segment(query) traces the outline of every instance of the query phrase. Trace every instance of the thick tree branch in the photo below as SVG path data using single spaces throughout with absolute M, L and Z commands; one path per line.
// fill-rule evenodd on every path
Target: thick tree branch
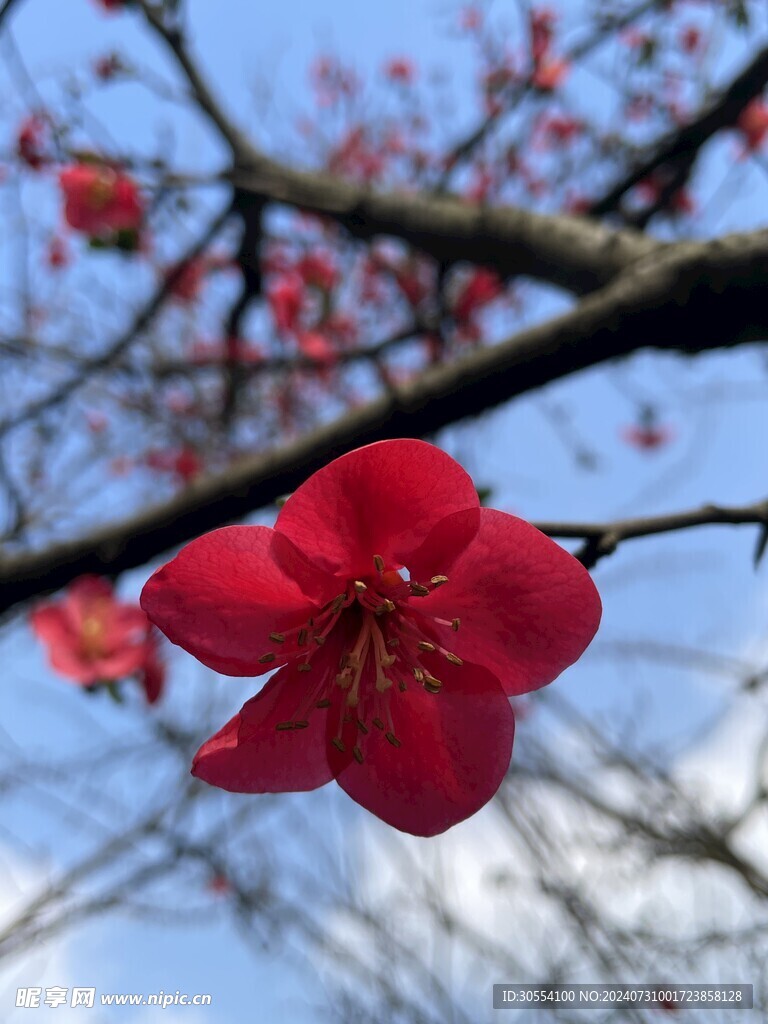
M 612 285 L 584 299 L 573 311 L 527 330 L 501 344 L 476 351 L 458 362 L 430 369 L 415 381 L 389 389 L 388 393 L 280 449 L 243 460 L 221 474 L 193 485 L 167 503 L 92 533 L 88 537 L 4 559 L 0 564 L 0 612 L 41 592 L 57 589 L 84 572 L 115 574 L 143 564 L 184 541 L 263 506 L 290 491 L 331 458 L 360 445 L 385 438 L 423 436 L 565 376 L 645 348 L 691 353 L 763 338 L 768 334 L 768 310 L 764 298 L 768 274 L 768 233 L 760 232 L 704 243 L 685 243 L 630 270 Z
M 167 24 L 146 0 L 142 0 L 142 8 L 151 28 L 168 46 L 198 103 L 232 150 L 233 168 L 228 177 L 236 188 L 263 202 L 280 202 L 335 219 L 355 237 L 368 240 L 378 235 L 391 235 L 402 239 L 441 262 L 469 261 L 492 266 L 504 275 L 523 274 L 544 280 L 576 293 L 585 293 L 606 284 L 629 264 L 660 245 L 631 230 L 614 230 L 575 216 L 539 214 L 511 207 L 481 208 L 450 197 L 413 196 L 402 193 L 377 193 L 323 173 L 296 170 L 265 157 L 235 126 L 217 101 L 185 44 L 179 28 Z
M 231 177 L 237 187 L 267 201 L 285 203 L 316 214 L 329 216 L 346 228 L 353 237 L 368 240 L 383 234 L 402 239 L 445 264 L 463 260 L 491 266 L 504 276 L 524 275 L 550 282 L 571 292 L 586 293 L 604 285 L 633 262 L 664 246 L 658 242 L 630 229 L 614 230 L 577 216 L 543 214 L 508 206 L 485 208 L 449 196 L 435 197 L 402 193 L 377 193 L 322 173 L 298 171 L 267 160 L 254 166 L 236 168 Z

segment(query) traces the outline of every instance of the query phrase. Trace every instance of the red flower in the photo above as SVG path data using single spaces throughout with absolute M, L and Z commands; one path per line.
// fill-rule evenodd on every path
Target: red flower
M 384 66 L 384 74 L 390 81 L 408 85 L 413 82 L 415 73 L 413 63 L 406 58 L 394 58 L 386 62 Z
M 17 155 L 31 169 L 38 170 L 44 166 L 48 159 L 45 152 L 48 132 L 48 127 L 45 120 L 40 115 L 33 115 L 26 118 L 20 126 L 17 138 Z
M 116 232 L 137 230 L 141 224 L 144 212 L 143 202 L 137 185 L 134 180 L 122 172 L 105 165 L 90 163 L 79 163 L 64 169 L 60 174 L 59 179 L 65 201 L 65 219 L 72 228 L 94 237 L 102 237 Z
M 202 471 L 202 464 L 200 458 L 195 450 L 187 445 L 179 449 L 154 449 L 148 452 L 145 457 L 145 462 L 147 466 L 157 471 L 174 473 L 183 483 L 191 483 Z
M 755 98 L 742 111 L 736 122 L 738 129 L 744 137 L 747 152 L 754 152 L 761 147 L 768 131 L 768 104 L 760 98 Z
M 463 284 L 453 303 L 453 314 L 458 324 L 463 324 L 470 320 L 478 311 L 501 295 L 504 290 L 503 284 L 495 272 L 482 268 L 476 268 Z
M 277 330 L 281 332 L 291 331 L 297 328 L 299 318 L 303 308 L 305 286 L 301 278 L 295 274 L 289 273 L 281 276 L 267 287 L 267 298 Z
M 332 291 L 337 282 L 338 272 L 330 255 L 321 251 L 307 252 L 299 261 L 296 266 L 296 270 L 305 284 L 326 292 Z
M 560 58 L 555 58 L 544 61 L 536 67 L 531 80 L 533 85 L 541 91 L 553 91 L 562 83 L 570 68 L 569 62 Z
M 67 266 L 70 261 L 69 253 L 66 244 L 63 239 L 58 236 L 54 236 L 49 240 L 46 259 L 48 266 L 53 269 L 61 269 Z
M 313 330 L 301 331 L 297 333 L 297 342 L 302 355 L 322 366 L 327 367 L 333 366 L 338 361 L 338 354 L 324 333 L 318 329 Z
M 544 8 L 530 10 L 529 22 L 532 58 L 535 64 L 539 64 L 548 53 L 553 40 L 557 16 L 552 10 Z
M 662 447 L 672 440 L 674 436 L 674 431 L 668 427 L 651 424 L 632 425 L 624 429 L 623 436 L 628 443 L 641 450 L 653 450 Z
M 72 583 L 61 601 L 43 604 L 34 609 L 30 617 L 32 627 L 37 636 L 48 648 L 50 665 L 59 673 L 86 687 L 116 681 L 135 672 L 141 676 L 148 702 L 153 703 L 160 695 L 163 679 L 163 668 L 157 653 L 157 639 L 143 611 L 138 606 L 116 601 L 110 583 L 97 577 L 85 576 Z
M 547 684 L 580 656 L 597 629 L 601 603 L 589 576 L 574 558 L 530 525 L 514 516 L 480 507 L 473 481 L 456 462 L 437 448 L 415 439 L 375 443 L 339 458 L 309 478 L 285 503 L 274 527 L 238 526 L 219 529 L 192 542 L 148 580 L 140 600 L 149 617 L 169 637 L 215 671 L 246 677 L 280 669 L 229 723 L 199 749 L 192 772 L 211 784 L 236 792 L 309 791 L 335 779 L 353 799 L 396 828 L 422 836 L 437 834 L 474 813 L 494 795 L 509 765 L 515 722 L 508 698 Z
M 459 26 L 463 31 L 472 32 L 479 30 L 482 26 L 482 13 L 479 8 L 472 6 L 467 6 L 460 11 Z

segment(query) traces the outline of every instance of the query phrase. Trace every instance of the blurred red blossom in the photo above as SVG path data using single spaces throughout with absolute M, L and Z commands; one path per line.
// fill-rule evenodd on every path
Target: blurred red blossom
M 768 103 L 759 97 L 752 100 L 742 111 L 737 120 L 736 125 L 744 140 L 747 153 L 760 149 L 768 132 Z
M 39 170 L 50 160 L 46 153 L 49 131 L 48 122 L 40 114 L 33 114 L 23 120 L 18 131 L 16 148 L 19 159 L 27 165 L 31 170 Z
M 587 572 L 571 555 L 522 519 L 481 506 L 472 480 L 449 455 L 420 440 L 378 442 L 343 456 L 311 476 L 285 503 L 274 526 L 235 526 L 217 530 L 190 543 L 145 584 L 141 606 L 166 635 L 215 671 L 247 677 L 279 670 L 228 724 L 202 746 L 194 760 L 193 775 L 229 791 L 258 793 L 311 790 L 335 779 L 352 798 L 392 826 L 422 836 L 436 835 L 477 811 L 493 796 L 508 768 L 515 721 L 509 698 L 546 685 L 581 655 L 599 626 L 600 598 Z
M 70 261 L 70 253 L 64 240 L 56 234 L 49 239 L 46 256 L 46 262 L 51 269 L 61 269 L 67 266 Z
M 197 451 L 187 445 L 177 449 L 154 449 L 148 452 L 144 459 L 145 464 L 153 470 L 172 473 L 183 483 L 191 483 L 202 471 L 202 463 Z
M 59 673 L 86 687 L 114 683 L 128 676 L 136 675 L 144 688 L 147 701 L 152 704 L 159 698 L 164 680 L 164 667 L 159 656 L 157 636 L 143 611 L 136 605 L 116 600 L 111 584 L 107 580 L 85 575 L 72 583 L 61 600 L 38 605 L 30 615 L 31 626 L 39 639 L 46 645 L 51 666 Z
M 406 58 L 396 58 L 388 60 L 384 66 L 384 75 L 391 81 L 403 84 L 410 84 L 414 81 L 415 75 L 415 69 L 412 61 Z
M 59 179 L 65 203 L 64 215 L 67 223 L 74 229 L 96 238 L 103 238 L 124 231 L 139 231 L 144 215 L 144 204 L 137 184 L 128 174 L 102 163 L 82 162 L 67 167 L 60 172 Z

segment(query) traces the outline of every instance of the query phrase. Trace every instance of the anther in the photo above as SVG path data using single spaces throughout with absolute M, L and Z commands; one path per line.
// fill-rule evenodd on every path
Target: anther
M 430 652 L 434 652 L 436 648 L 433 644 L 427 641 L 420 641 L 417 646 L 420 650 Z
M 458 631 L 460 626 L 460 618 L 457 617 L 453 619 L 451 623 L 451 627 L 453 631 Z
M 369 730 L 362 720 L 357 719 L 357 725 L 360 731 L 364 734 L 368 734 Z
M 452 664 L 458 666 L 462 666 L 463 662 L 461 658 L 449 652 L 445 652 L 444 657 Z
M 346 752 L 346 748 L 342 740 L 338 738 L 333 738 L 331 742 L 337 750 L 338 750 L 342 753 Z
M 326 637 L 321 635 L 317 635 L 313 638 L 315 643 L 319 646 L 324 645 L 326 641 Z
M 297 666 L 297 671 L 305 673 L 311 671 L 311 663 L 307 662 L 303 662 Z
M 386 642 L 388 647 L 397 647 L 401 644 L 399 638 L 394 638 L 390 639 Z
M 430 693 L 435 694 L 439 693 L 443 685 L 441 681 L 431 676 L 425 676 L 423 683 L 425 689 Z
M 383 558 L 378 554 L 373 556 L 373 559 L 376 570 L 381 573 L 384 569 L 385 565 Z
M 411 592 L 416 596 L 427 596 L 430 592 L 429 588 L 417 583 L 411 582 L 410 585 Z
M 423 682 L 424 678 L 425 678 L 425 674 L 422 670 L 418 668 L 413 668 L 413 675 L 417 682 Z
M 275 632 L 269 633 L 269 639 L 277 643 L 281 644 L 285 642 L 285 635 L 281 633 Z
M 328 698 L 320 700 L 316 703 L 315 707 L 319 709 L 325 709 L 331 706 L 331 702 Z
M 366 585 L 363 581 L 357 580 L 354 583 L 354 588 L 357 593 L 360 594 L 364 593 L 368 589 Z
M 394 733 L 390 731 L 385 733 L 385 737 L 392 746 L 397 748 L 401 746 L 401 743 L 394 734 Z
M 406 692 L 407 688 L 406 683 L 402 680 L 400 680 L 398 684 L 398 688 L 400 692 Z
M 334 599 L 332 603 L 331 610 L 334 614 L 339 611 L 344 604 L 346 600 L 346 594 L 340 594 Z
M 276 724 L 276 730 L 279 731 L 292 730 L 294 727 L 294 723 L 291 721 L 287 721 L 285 722 L 281 722 Z
M 437 575 L 432 577 L 430 581 L 435 588 L 436 588 L 448 582 L 448 577 L 441 575 Z
M 383 731 L 385 728 L 385 726 L 381 719 L 377 718 L 372 719 L 372 724 L 378 729 Z
M 303 729 L 308 727 L 309 723 L 307 720 L 298 720 L 293 723 L 295 729 Z
M 363 764 L 363 754 L 358 746 L 353 746 L 353 756 L 358 764 Z
M 262 664 L 270 663 L 274 661 L 276 657 L 275 653 L 269 652 L 259 657 L 258 661 Z
M 297 642 L 299 646 L 303 646 L 306 642 L 308 632 L 306 628 L 302 628 L 299 633 L 297 638 Z

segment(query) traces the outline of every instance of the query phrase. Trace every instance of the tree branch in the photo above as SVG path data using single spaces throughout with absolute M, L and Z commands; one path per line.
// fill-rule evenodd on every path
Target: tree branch
M 347 450 L 381 439 L 425 435 L 577 371 L 647 348 L 692 353 L 764 338 L 768 329 L 768 310 L 764 298 L 768 275 L 768 232 L 758 232 L 705 243 L 682 243 L 632 269 L 610 286 L 584 299 L 573 311 L 525 331 L 499 345 L 478 350 L 457 362 L 429 369 L 413 382 L 391 388 L 386 394 L 278 450 L 246 458 L 219 475 L 196 483 L 168 502 L 101 529 L 84 538 L 55 545 L 43 551 L 20 554 L 0 561 L 0 612 L 42 592 L 56 590 L 84 572 L 115 574 L 145 563 L 182 542 L 264 506 L 296 488 L 309 474 Z
M 744 108 L 768 84 L 768 47 L 759 52 L 755 57 L 731 82 L 725 90 L 692 121 L 682 129 L 675 129 L 662 139 L 615 185 L 601 198 L 590 205 L 589 211 L 591 215 L 600 216 L 617 209 L 623 196 L 634 186 L 663 166 L 691 168 L 699 151 L 709 139 L 722 129 L 733 126 Z

